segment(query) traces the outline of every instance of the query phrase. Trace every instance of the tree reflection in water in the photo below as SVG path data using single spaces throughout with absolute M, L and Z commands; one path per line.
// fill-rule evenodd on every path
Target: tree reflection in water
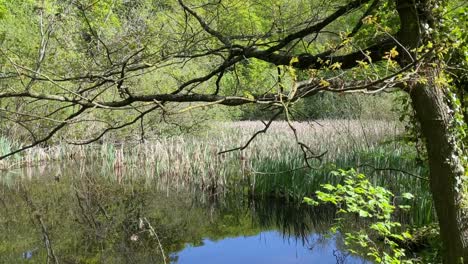
M 0 193 L 0 259 L 5 263 L 20 263 L 24 261 L 31 263 L 42 263 L 46 260 L 50 263 L 169 263 L 173 262 L 196 263 L 195 259 L 187 259 L 185 250 L 193 250 L 207 244 L 222 244 L 237 239 L 236 247 L 224 246 L 224 255 L 247 251 L 245 239 L 259 237 L 275 244 L 275 254 L 286 252 L 292 244 L 313 253 L 317 247 L 330 247 L 328 255 L 338 262 L 347 258 L 339 239 L 335 240 L 326 236 L 329 225 L 334 217 L 333 211 L 326 208 L 314 208 L 300 204 L 268 199 L 255 199 L 234 191 L 209 195 L 188 187 L 165 186 L 157 181 L 140 176 L 134 172 L 117 176 L 111 171 L 98 166 L 73 163 L 39 168 L 11 171 L 1 176 Z M 254 263 L 258 259 L 267 259 L 274 251 L 264 251 L 253 248 L 256 256 L 243 261 Z

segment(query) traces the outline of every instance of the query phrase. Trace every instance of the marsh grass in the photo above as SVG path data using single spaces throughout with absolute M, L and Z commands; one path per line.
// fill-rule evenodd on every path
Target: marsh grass
M 230 178 L 244 178 L 249 175 L 264 172 L 277 172 L 279 168 L 291 169 L 304 166 L 303 154 L 294 140 L 293 134 L 286 122 L 275 122 L 266 134 L 260 134 L 249 147 L 242 151 L 235 151 L 224 154 L 218 155 L 220 151 L 241 146 L 258 130 L 262 129 L 263 125 L 259 122 L 244 121 L 232 123 L 218 123 L 214 124 L 202 134 L 159 138 L 143 143 L 134 142 L 108 143 L 80 146 L 76 146 L 63 144 L 49 147 L 37 147 L 5 160 L 0 164 L 3 169 L 8 168 L 27 166 L 34 166 L 52 161 L 81 160 L 88 160 L 96 162 L 101 162 L 108 167 L 125 167 L 125 169 L 139 168 L 144 165 L 154 169 L 153 177 L 167 176 L 168 180 L 177 180 L 185 182 L 198 183 L 215 182 L 222 186 L 227 184 Z M 325 120 L 318 123 L 294 123 L 299 139 L 308 146 L 317 154 L 327 151 L 322 163 L 334 162 L 339 159 L 355 161 L 354 153 L 366 151 L 380 147 L 380 142 L 393 138 L 400 131 L 397 125 L 380 121 L 355 121 Z M 15 144 L 3 139 L 0 142 L 0 151 L 7 154 Z M 314 165 L 321 165 L 313 160 Z M 396 150 L 401 148 L 395 145 Z
M 256 131 L 263 129 L 264 125 L 260 122 L 247 121 L 231 123 L 215 123 L 203 133 L 154 139 L 144 143 L 134 142 L 109 143 L 81 146 L 61 145 L 45 148 L 34 148 L 4 161 L 0 165 L 5 169 L 43 164 L 53 161 L 63 161 L 76 160 L 90 164 L 101 163 L 103 175 L 111 175 L 119 182 L 125 181 L 126 177 L 143 177 L 149 180 L 155 180 L 162 186 L 171 186 L 175 189 L 193 188 L 214 193 L 227 190 L 240 189 L 247 194 L 266 198 L 275 197 L 298 200 L 313 193 L 324 183 L 336 183 L 330 172 L 338 168 L 348 168 L 353 167 L 367 174 L 375 184 L 387 187 L 394 193 L 411 192 L 419 199 L 413 213 L 417 218 L 416 222 L 421 223 L 429 222 L 433 216 L 427 183 L 413 175 L 426 176 L 426 170 L 415 161 L 416 153 L 412 148 L 396 140 L 402 132 L 401 125 L 393 122 L 366 120 L 323 120 L 316 122 L 293 123 L 299 140 L 308 146 L 314 154 L 326 153 L 321 160 L 315 159 L 309 161 L 313 168 L 304 168 L 305 164 L 303 153 L 294 138 L 294 134 L 286 122 L 274 122 L 266 134 L 260 134 L 245 150 L 229 152 L 219 156 L 218 152 L 244 145 Z M 3 154 L 11 149 L 10 143 L 4 139 L 0 139 L 0 150 Z

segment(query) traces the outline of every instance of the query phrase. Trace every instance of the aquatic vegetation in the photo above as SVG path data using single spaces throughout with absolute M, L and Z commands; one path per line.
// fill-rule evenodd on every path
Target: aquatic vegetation
M 412 214 L 413 223 L 419 225 L 430 223 L 433 219 L 432 204 L 426 180 L 420 178 L 426 174 L 426 169 L 417 162 L 415 150 L 403 143 L 397 141 L 401 133 L 400 124 L 385 121 L 365 120 L 321 120 L 316 122 L 301 122 L 293 123 L 298 139 L 316 155 L 325 154 L 318 159 L 309 159 L 310 168 L 305 166 L 304 153 L 294 138 L 294 134 L 287 122 L 280 121 L 274 122 L 267 133 L 260 134 L 246 149 L 219 154 L 221 151 L 243 146 L 255 132 L 265 128 L 261 122 L 247 121 L 232 123 L 212 123 L 204 132 L 152 139 L 146 142 L 107 142 L 85 146 L 61 145 L 44 148 L 37 147 L 23 153 L 21 157 L 2 163 L 4 168 L 39 165 L 54 161 L 98 162 L 102 165 L 102 175 L 112 175 L 119 182 L 136 170 L 141 177 L 149 179 L 156 179 L 160 185 L 171 185 L 175 189 L 194 188 L 213 193 L 240 189 L 246 194 L 267 198 L 278 197 L 300 201 L 305 196 L 313 194 L 324 182 L 336 183 L 335 177 L 331 177 L 330 172 L 339 168 L 355 167 L 369 176 L 372 183 L 387 187 L 392 191 L 413 192 L 420 206 L 415 206 L 410 213 L 401 213 L 402 218 Z
M 263 129 L 263 123 L 256 121 L 245 121 L 232 123 L 214 123 L 203 133 L 156 138 L 143 142 L 106 142 L 82 146 L 62 144 L 56 146 L 36 147 L 22 153 L 18 161 L 12 161 L 2 164 L 4 168 L 36 165 L 46 161 L 87 159 L 92 160 L 98 158 L 106 163 L 129 166 L 142 163 L 154 165 L 157 172 L 167 174 L 169 170 L 183 177 L 186 171 L 190 170 L 192 178 L 209 176 L 216 172 L 216 174 L 225 173 L 219 165 L 235 165 L 239 170 L 241 176 L 261 171 L 261 165 L 266 160 L 280 164 L 285 161 L 287 165 L 303 165 L 303 154 L 300 147 L 295 143 L 293 133 L 286 122 L 274 122 L 268 132 L 259 136 L 245 149 L 218 155 L 219 152 L 244 145 L 256 131 Z M 334 120 L 321 120 L 321 121 L 294 123 L 298 138 L 314 152 L 319 153 L 327 152 L 323 158 L 324 162 L 334 161 L 340 158 L 346 161 L 353 157 L 355 152 L 365 152 L 379 147 L 382 141 L 394 139 L 399 135 L 401 129 L 399 124 L 384 121 Z M 404 152 L 404 147 L 395 144 L 393 151 Z M 383 155 L 389 154 L 384 151 Z
M 120 246 L 133 253 L 132 258 L 143 261 L 155 254 L 159 260 L 168 260 L 187 243 L 198 245 L 207 237 L 215 239 L 238 234 L 259 234 L 258 226 L 251 226 L 250 219 L 245 218 L 245 204 L 256 213 L 256 225 L 280 230 L 286 236 L 303 238 L 318 228 L 325 234 L 329 227 L 323 226 L 315 219 L 327 218 L 328 224 L 335 215 L 327 208 L 314 209 L 313 215 L 299 203 L 306 196 L 312 195 L 325 183 L 337 185 L 342 181 L 331 173 L 339 168 L 357 167 L 358 172 L 367 174 L 369 183 L 382 186 L 395 193 L 412 192 L 415 197 L 408 205 L 419 204 L 406 211 L 399 210 L 392 220 L 416 226 L 432 223 L 434 217 L 432 204 L 424 177 L 426 170 L 415 159 L 417 153 L 410 147 L 397 141 L 402 131 L 398 123 L 375 121 L 323 120 L 318 123 L 293 123 L 298 139 L 315 153 L 324 154 L 318 159 L 309 159 L 310 168 L 305 166 L 304 153 L 294 139 L 294 135 L 287 122 L 275 122 L 267 133 L 261 134 L 246 148 L 240 151 L 220 152 L 242 146 L 264 125 L 260 122 L 216 123 L 202 133 L 153 139 L 147 142 L 103 142 L 99 144 L 81 146 L 61 145 L 32 149 L 2 163 L 3 168 L 10 168 L 2 172 L 1 183 L 9 197 L 4 196 L 5 203 L 23 208 L 13 216 L 11 207 L 2 221 L 9 226 L 18 224 L 30 215 L 31 211 L 41 212 L 45 225 L 54 227 L 50 230 L 53 240 L 68 227 L 53 219 L 75 219 L 79 225 L 80 232 L 73 232 L 66 240 L 55 246 L 57 254 L 63 255 L 69 248 L 82 247 L 88 250 L 83 256 L 82 262 L 98 261 L 105 255 L 114 255 L 116 259 L 122 257 L 117 253 Z M 27 233 L 36 232 L 40 237 L 40 221 L 36 219 L 35 227 L 29 227 L 15 240 L 16 249 L 2 243 L 4 255 L 8 252 L 21 253 L 20 248 L 35 249 L 38 240 L 24 239 Z M 207 222 L 200 216 L 214 210 L 215 205 L 220 215 L 210 215 L 221 224 L 197 228 L 181 221 L 188 217 L 194 221 Z M 172 211 L 178 198 L 185 208 L 196 204 L 198 208 L 191 216 L 183 216 L 181 209 L 168 219 L 165 215 Z M 33 210 L 22 194 L 27 192 L 31 197 L 30 201 L 40 201 Z M 295 208 L 283 208 L 276 204 L 284 204 L 287 199 Z M 64 211 L 57 205 L 60 201 L 71 205 Z M 155 249 L 148 255 L 135 247 Z M 303 221 L 292 220 L 284 215 L 295 216 Z M 47 255 L 42 247 L 36 254 Z M 241 232 L 232 226 L 244 226 Z M 119 245 L 111 241 L 124 241 Z M 104 247 L 104 252 L 95 250 Z

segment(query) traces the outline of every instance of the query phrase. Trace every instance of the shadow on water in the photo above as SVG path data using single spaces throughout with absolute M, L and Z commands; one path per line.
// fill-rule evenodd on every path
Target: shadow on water
M 174 188 L 137 175 L 121 175 L 117 177 L 112 173 L 105 174 L 101 167 L 82 164 L 62 164 L 55 166 L 11 171 L 0 176 L 0 263 L 241 263 L 366 263 L 366 261 L 345 252 L 339 233 L 329 237 L 327 230 L 334 217 L 333 211 L 328 208 L 314 208 L 300 204 L 289 204 L 273 199 L 254 199 L 234 192 L 209 195 L 189 189 Z

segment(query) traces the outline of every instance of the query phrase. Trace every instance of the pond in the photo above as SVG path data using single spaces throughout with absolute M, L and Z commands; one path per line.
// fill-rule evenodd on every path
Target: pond
M 248 263 L 289 263 L 293 263 L 297 264 L 302 263 L 327 263 L 331 264 L 342 263 L 368 263 L 363 260 L 346 252 L 339 249 L 336 236 L 327 238 L 320 234 L 314 233 L 308 234 L 306 238 L 290 237 L 285 237 L 283 233 L 277 229 L 273 231 L 263 231 L 258 234 L 250 236 L 240 236 L 229 238 L 225 238 L 219 241 L 213 241 L 209 239 L 204 239 L 202 245 L 196 247 L 188 246 L 181 251 L 172 255 L 173 263 L 223 263 L 227 264 Z
M 2 173 L 0 187 L 0 263 L 210 263 L 370 263 L 345 251 L 340 234 L 329 235 L 328 229 L 334 218 L 334 212 L 328 208 L 315 208 L 298 203 L 290 203 L 273 199 L 253 199 L 244 189 L 202 192 L 188 186 L 169 184 L 147 177 L 142 168 L 136 168 L 124 172 L 88 163 L 69 163 L 14 170 Z

